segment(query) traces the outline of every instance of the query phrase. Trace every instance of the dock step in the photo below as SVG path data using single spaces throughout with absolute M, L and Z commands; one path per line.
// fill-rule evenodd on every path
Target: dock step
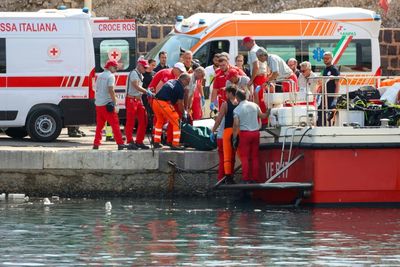
M 267 190 L 275 190 L 296 189 L 310 189 L 314 186 L 313 185 L 312 183 L 308 183 L 288 182 L 279 182 L 275 183 L 267 183 L 245 184 L 222 184 L 215 188 L 215 189 L 228 190 L 252 190 L 256 189 Z

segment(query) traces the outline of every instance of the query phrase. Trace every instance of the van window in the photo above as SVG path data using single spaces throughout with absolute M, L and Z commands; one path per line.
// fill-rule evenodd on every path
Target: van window
M 103 67 L 108 60 L 111 59 L 117 60 L 120 65 L 119 71 L 128 71 L 132 70 L 135 66 L 136 60 L 136 51 L 135 38 L 117 38 L 119 39 L 111 38 L 94 38 L 94 44 L 96 72 L 98 73 L 104 71 Z
M 181 35 L 169 34 L 164 40 L 157 45 L 150 51 L 148 53 L 145 58 L 148 59 L 154 59 L 158 62 L 158 54 L 161 50 L 167 52 L 167 62 L 169 66 L 173 66 L 177 62 L 179 61 L 180 53 L 180 48 L 185 50 L 189 50 L 200 40 L 191 36 Z
M 6 73 L 6 51 L 5 38 L 0 38 L 0 73 Z
M 329 51 L 333 51 L 339 41 L 338 39 L 334 40 L 325 40 L 317 39 L 309 40 L 256 40 L 257 45 L 264 47 L 270 53 L 278 55 L 286 61 L 290 58 L 296 58 L 299 63 L 306 61 L 310 61 L 313 71 L 320 72 L 325 66 L 323 62 L 323 53 Z M 371 40 L 367 39 L 353 39 L 337 64 L 341 72 L 370 72 L 372 68 L 372 55 Z M 245 55 L 245 62 L 247 65 L 247 55 L 248 51 L 241 45 L 242 40 L 238 40 L 239 53 Z
M 301 40 L 256 40 L 256 44 L 261 47 L 264 47 L 269 53 L 278 55 L 279 56 L 286 61 L 291 58 L 296 58 L 301 63 Z M 245 57 L 245 64 L 247 64 L 247 58 L 248 52 L 242 45 L 242 40 L 238 41 L 239 54 L 243 54 Z
M 372 67 L 372 63 L 371 40 L 352 40 L 348 47 L 344 52 L 339 61 L 336 65 L 339 67 L 341 72 L 366 72 L 371 71 Z M 312 65 L 315 69 L 315 71 L 321 71 L 325 66 L 323 62 L 323 54 L 328 51 L 332 52 L 335 48 L 339 40 L 308 40 L 303 43 L 306 51 L 304 60 L 308 60 Z
M 218 53 L 225 52 L 229 53 L 230 43 L 228 40 L 214 40 L 210 42 L 209 42 L 201 47 L 193 56 L 194 59 L 198 59 L 203 67 L 211 66 L 214 63 L 212 62 L 214 54 Z
M 109 60 L 117 60 L 120 65 L 119 69 L 122 70 L 126 70 L 129 66 L 130 62 L 129 61 L 129 43 L 125 40 L 103 40 L 100 44 L 100 63 L 102 68 L 104 68 L 105 63 Z

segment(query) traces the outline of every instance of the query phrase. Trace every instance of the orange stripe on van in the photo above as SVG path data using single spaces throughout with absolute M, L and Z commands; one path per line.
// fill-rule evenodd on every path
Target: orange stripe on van
M 339 23 L 332 23 L 332 26 L 329 30 L 327 34 L 327 36 L 332 36 L 337 28 L 338 24 Z
M 338 24 L 336 21 L 328 20 L 312 20 L 308 21 L 292 20 L 242 20 L 238 21 L 230 21 L 222 24 L 200 39 L 200 41 L 190 49 L 194 51 L 205 42 L 214 37 L 246 36 L 284 36 L 296 36 L 332 36 Z M 360 22 L 369 21 L 373 21 L 373 19 L 351 19 L 349 20 L 337 20 L 343 22 L 347 22 L 356 21 Z M 327 28 L 330 30 L 323 30 Z M 194 34 L 191 31 L 190 34 Z
M 326 35 L 327 30 L 330 26 L 332 23 L 330 22 L 324 22 L 323 26 L 319 34 L 319 35 L 324 36 Z

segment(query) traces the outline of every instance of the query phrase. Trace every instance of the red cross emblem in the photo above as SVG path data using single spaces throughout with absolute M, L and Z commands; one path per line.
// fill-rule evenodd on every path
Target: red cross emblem
M 59 57 L 59 56 L 61 52 L 59 48 L 57 47 L 59 46 L 53 45 L 49 47 L 48 50 L 48 55 L 49 57 L 54 59 L 55 58 Z
M 120 50 L 116 48 L 111 49 L 108 53 L 108 57 L 110 60 L 114 60 L 119 61 L 121 58 L 122 54 Z

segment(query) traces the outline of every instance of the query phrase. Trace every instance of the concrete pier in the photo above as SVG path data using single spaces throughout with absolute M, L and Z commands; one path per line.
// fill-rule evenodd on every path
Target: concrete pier
M 181 151 L 157 150 L 153 154 L 152 150 L 117 151 L 115 143 L 108 142 L 101 146 L 99 150 L 92 150 L 93 132 L 92 128 L 83 129 L 89 136 L 82 138 L 70 138 L 63 132 L 58 141 L 53 143 L 33 143 L 28 138 L 18 141 L 0 134 L 0 193 L 24 193 L 30 196 L 42 196 L 57 195 L 65 197 L 136 196 L 154 196 L 167 195 L 186 196 L 216 193 L 209 190 L 216 181 L 216 172 L 203 171 L 219 163 L 216 151 L 205 152 L 190 150 Z M 172 161 L 180 168 L 187 170 L 182 175 L 168 164 L 168 161 Z

